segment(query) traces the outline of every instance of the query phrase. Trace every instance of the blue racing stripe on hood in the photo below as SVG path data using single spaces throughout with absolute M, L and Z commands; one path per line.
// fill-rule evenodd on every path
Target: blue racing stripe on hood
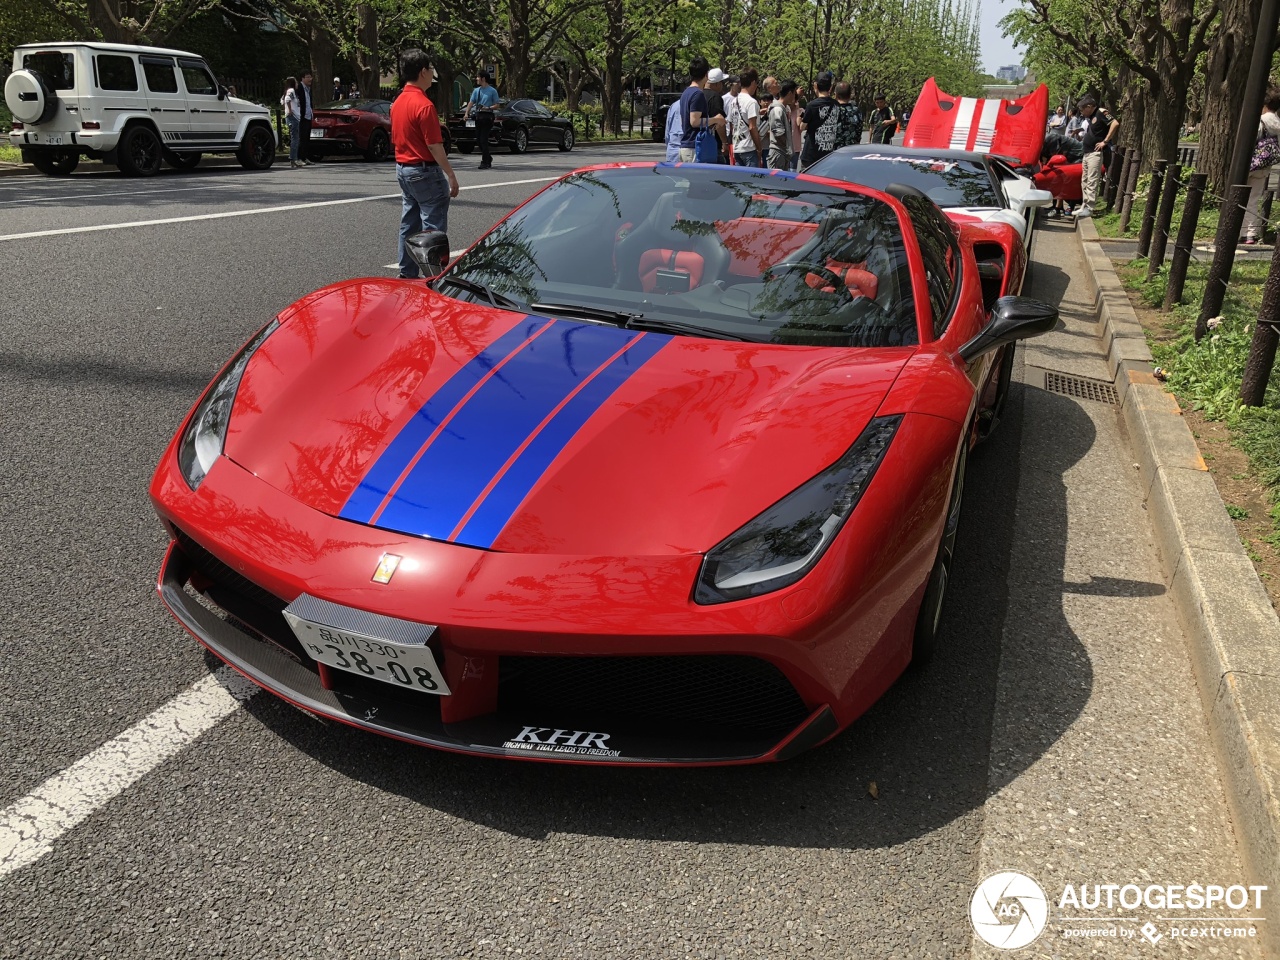
M 549 322 L 546 318 L 530 317 L 524 322 L 518 323 L 462 367 L 431 397 L 405 425 L 376 461 L 349 497 L 340 514 L 342 518 L 368 524 L 404 470 L 436 429 L 472 388 L 542 326 Z
M 485 499 L 455 539 L 459 543 L 489 548 L 552 463 L 587 421 L 615 393 L 618 388 L 672 339 L 669 335 L 646 333 L 624 353 L 615 359 L 562 408 L 520 455 Z
M 527 345 L 473 395 L 425 451 L 375 522 L 379 527 L 436 539 L 447 539 L 497 473 L 549 414 L 637 334 L 609 326 L 556 321 L 551 329 Z

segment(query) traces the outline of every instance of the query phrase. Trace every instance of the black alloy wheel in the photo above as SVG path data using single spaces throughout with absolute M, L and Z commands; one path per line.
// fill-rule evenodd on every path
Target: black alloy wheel
M 513 141 L 510 148 L 511 152 L 515 154 L 522 154 L 528 151 L 529 143 L 529 138 L 528 131 L 522 126 L 517 126 L 513 135 Z
M 969 430 L 965 429 L 961 441 L 961 452 L 956 467 L 955 476 L 945 516 L 944 527 L 935 562 L 929 577 L 914 632 L 911 662 L 912 667 L 921 667 L 927 664 L 934 656 L 954 555 L 959 525 L 967 457 Z
M 67 150 L 56 151 L 32 151 L 30 155 L 30 162 L 38 171 L 47 176 L 66 176 L 71 174 L 79 164 L 80 158 L 78 152 Z
M 367 160 L 375 162 L 383 162 L 389 159 L 392 155 L 390 138 L 382 129 L 376 129 L 371 133 L 365 155 Z
M 254 124 L 247 131 L 236 157 L 244 169 L 261 170 L 269 168 L 275 160 L 275 139 L 270 129 L 260 124 Z
M 146 177 L 154 176 L 160 170 L 163 158 L 163 149 L 160 139 L 152 129 L 146 126 L 136 125 L 127 129 L 121 138 L 118 148 L 118 166 L 126 175 Z

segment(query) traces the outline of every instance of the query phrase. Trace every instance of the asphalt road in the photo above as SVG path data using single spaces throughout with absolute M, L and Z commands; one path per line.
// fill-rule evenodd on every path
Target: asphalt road
M 818 957 L 955 957 L 995 955 L 974 943 L 968 908 L 977 882 L 1002 868 L 1037 876 L 1054 904 L 1065 883 L 1243 883 L 1184 643 L 1165 590 L 1116 408 L 1042 390 L 1043 369 L 1100 376 L 1071 236 L 1055 225 L 1038 238 L 1028 292 L 1063 304 L 1067 326 L 1022 352 L 1006 422 L 970 462 L 960 544 L 939 656 L 929 670 L 904 677 L 861 721 L 830 745 L 779 766 L 695 771 L 586 769 L 473 759 L 419 749 L 316 720 L 266 695 L 254 696 L 128 785 L 125 755 L 100 763 L 101 796 L 53 802 L 45 817 L 81 818 L 20 870 L 0 867 L 0 957 L 14 957 Z M 399 209 L 393 169 L 354 161 L 252 174 L 229 168 L 132 181 L 112 174 L 0 179 L 0 495 L 4 508 L 0 570 L 0 829 L 50 781 L 204 680 L 217 667 L 160 607 L 152 587 L 166 541 L 145 494 L 162 447 L 203 384 L 250 333 L 298 296 L 337 279 L 391 273 Z M 660 147 L 499 156 L 490 172 L 463 157 L 449 231 L 456 250 L 555 175 L 585 162 L 657 158 Z M 1059 910 L 1028 956 L 1148 956 L 1143 939 L 1069 939 Z M 1215 956 L 1260 957 L 1248 941 L 1214 941 Z M 1164 934 L 1161 952 L 1199 952 L 1208 946 Z M 1129 932 L 1155 910 L 1116 919 Z

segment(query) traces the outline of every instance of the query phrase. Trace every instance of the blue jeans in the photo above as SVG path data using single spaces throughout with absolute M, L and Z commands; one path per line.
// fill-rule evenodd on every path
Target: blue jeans
M 290 115 L 286 115 L 286 121 L 289 130 L 290 158 L 290 162 L 296 162 L 298 158 L 300 135 L 300 120 Z
M 759 151 L 735 151 L 735 160 L 737 165 L 751 167 L 761 167 Z
M 397 176 L 402 192 L 402 215 L 399 234 L 399 272 L 401 277 L 416 278 L 420 276 L 419 266 L 409 253 L 406 243 L 407 237 L 424 230 L 447 231 L 448 206 L 450 201 L 448 180 L 439 165 L 411 166 L 397 164 Z

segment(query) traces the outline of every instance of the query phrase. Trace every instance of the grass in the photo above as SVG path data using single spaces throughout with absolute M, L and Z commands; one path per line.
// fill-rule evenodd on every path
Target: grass
M 1150 174 L 1140 177 L 1135 191 L 1128 231 L 1120 231 L 1120 215 L 1118 211 L 1122 197 L 1117 196 L 1116 210 L 1094 218 L 1094 224 L 1100 236 L 1106 238 L 1137 237 L 1140 232 L 1150 184 Z M 1214 240 L 1218 226 L 1219 214 L 1214 198 L 1206 196 L 1197 220 L 1196 240 Z M 1181 190 L 1176 197 L 1170 232 L 1170 245 L 1176 236 L 1181 224 L 1186 194 L 1185 190 Z M 1271 229 L 1280 219 L 1280 207 L 1273 207 Z M 1190 170 L 1184 170 L 1184 180 L 1189 174 Z
M 0 162 L 11 163 L 21 163 L 21 153 L 19 149 L 6 143 L 0 143 Z
M 1251 468 L 1273 504 L 1269 512 L 1275 528 L 1272 541 L 1280 548 L 1280 388 L 1274 375 L 1268 386 L 1263 407 L 1244 407 L 1239 400 L 1241 380 L 1270 264 L 1262 261 L 1239 261 L 1235 264 L 1222 309 L 1222 322 L 1197 344 L 1194 339 L 1194 327 L 1205 285 L 1206 263 L 1190 264 L 1183 305 L 1175 307 L 1170 314 L 1168 338 L 1149 337 L 1155 363 L 1167 372 L 1169 386 L 1183 403 L 1201 411 L 1206 418 L 1227 424 L 1233 443 L 1247 455 Z M 1120 265 L 1118 271 L 1124 284 L 1152 307 L 1162 304 L 1167 276 L 1167 267 L 1150 281 L 1145 281 L 1146 261 Z

